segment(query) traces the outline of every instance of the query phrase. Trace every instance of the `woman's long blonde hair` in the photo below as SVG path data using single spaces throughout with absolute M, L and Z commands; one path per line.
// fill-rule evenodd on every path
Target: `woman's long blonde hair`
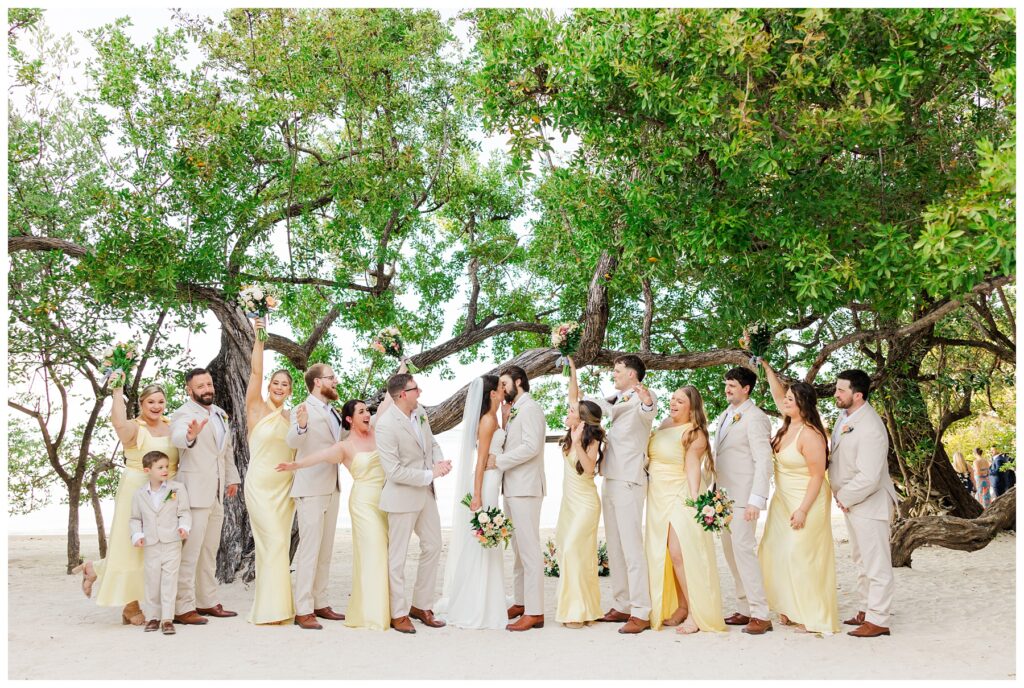
M 954 469 L 957 473 L 968 473 L 969 469 L 966 463 L 964 455 L 961 451 L 955 451 L 952 458 L 952 462 Z
M 680 388 L 690 403 L 690 418 L 691 428 L 684 432 L 681 438 L 684 456 L 689 447 L 699 435 L 703 434 L 706 444 L 706 448 L 701 460 L 702 473 L 708 476 L 709 484 L 714 482 L 716 476 L 715 471 L 714 460 L 710 450 L 710 442 L 708 428 L 708 422 L 701 395 L 698 389 L 690 384 Z

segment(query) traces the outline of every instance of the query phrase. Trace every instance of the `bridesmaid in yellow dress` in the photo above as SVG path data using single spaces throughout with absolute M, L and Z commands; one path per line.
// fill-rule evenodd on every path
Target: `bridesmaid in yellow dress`
M 385 478 L 378 456 L 374 431 L 375 420 L 394 401 L 386 394 L 373 418 L 365 402 L 357 399 L 347 401 L 342 408 L 342 429 L 349 432 L 347 438 L 327 448 L 309 455 L 297 462 L 283 463 L 277 466 L 277 471 L 291 471 L 324 462 L 341 463 L 351 472 L 354 482 L 349 499 L 349 510 L 352 521 L 353 537 L 353 586 L 344 621 L 345 626 L 384 631 L 389 630 L 391 620 L 388 581 L 388 526 L 386 513 L 379 511 L 378 505 Z M 405 372 L 404 361 L 398 371 Z
M 144 596 L 143 549 L 132 547 L 129 529 L 132 499 L 135 493 L 148 479 L 142 465 L 142 457 L 150 451 L 161 451 L 170 458 L 170 478 L 177 473 L 178 451 L 170 442 L 169 420 L 164 414 L 166 410 L 166 397 L 160 385 L 149 385 L 142 390 L 139 396 L 140 415 L 129 421 L 122 386 L 112 389 L 111 422 L 124 448 L 125 468 L 120 477 L 115 499 L 115 511 L 109 535 L 106 559 L 96 562 L 88 561 L 72 570 L 83 574 L 82 590 L 88 598 L 96 587 L 96 604 L 103 606 L 124 606 L 122 612 L 122 624 L 142 625 L 146 620 L 137 601 Z
M 292 379 L 286 370 L 274 371 L 268 384 L 266 400 L 262 395 L 264 343 L 256 336 L 253 347 L 250 373 L 246 393 L 246 419 L 249 442 L 250 460 L 245 479 L 244 497 L 255 543 L 255 598 L 247 620 L 254 624 L 290 624 L 295 616 L 291 588 L 289 551 L 295 503 L 289 495 L 293 476 L 276 472 L 274 468 L 279 462 L 292 460 L 295 452 L 284 443 L 290 421 L 289 411 L 283 405 L 292 393 Z M 257 332 L 266 326 L 258 317 L 253 324 Z
M 702 399 L 696 387 L 686 386 L 675 391 L 670 399 L 670 414 L 648 441 L 649 474 L 645 544 L 652 601 L 651 628 L 657 630 L 664 626 L 676 626 L 677 633 L 688 634 L 700 631 L 726 632 L 723 620 L 720 586 L 712 535 L 695 522 L 696 509 L 685 504 L 685 499 L 694 499 L 708 488 L 703 476 L 713 479 L 714 469 L 709 448 L 707 420 Z
M 759 558 L 769 605 L 779 612 L 782 625 L 795 625 L 799 631 L 834 633 L 839 631 L 834 549 L 831 527 L 830 494 L 826 471 L 828 462 L 827 436 L 816 406 L 816 393 L 811 385 L 798 381 L 786 387 L 768 363 L 762 360 L 776 405 L 784 416 L 783 424 L 773 439 L 775 491 L 771 502 L 759 551 Z
M 597 547 L 597 533 L 601 510 L 601 506 L 594 480 L 597 465 L 602 457 L 605 432 L 600 424 L 602 413 L 600 406 L 592 401 L 580 400 L 574 360 L 569 357 L 570 375 L 568 394 L 567 432 L 560 442 L 562 448 L 564 472 L 561 503 L 556 533 L 556 548 L 558 553 L 559 575 L 556 596 L 557 601 L 556 620 L 568 628 L 578 629 L 603 616 L 601 606 L 596 557 Z

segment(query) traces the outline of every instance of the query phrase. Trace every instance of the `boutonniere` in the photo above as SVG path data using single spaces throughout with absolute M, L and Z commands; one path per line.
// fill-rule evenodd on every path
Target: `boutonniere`
M 733 421 L 731 422 L 735 423 L 740 421 L 742 417 L 742 413 L 735 413 L 733 416 Z
M 176 500 L 176 496 L 177 490 L 171 490 L 168 494 L 163 501 L 165 502 L 171 500 Z
M 629 401 L 632 397 L 632 393 L 628 392 L 620 397 L 619 402 L 620 403 L 624 403 Z
M 850 425 L 846 425 L 844 424 L 841 428 L 841 432 L 840 430 L 841 435 L 843 435 L 848 434 L 854 430 L 854 427 Z
M 418 416 L 420 425 L 423 426 L 426 422 L 427 418 L 426 418 L 425 414 L 421 414 Z
M 513 407 L 510 412 L 509 421 L 510 422 L 517 417 L 518 414 L 520 409 L 517 407 Z

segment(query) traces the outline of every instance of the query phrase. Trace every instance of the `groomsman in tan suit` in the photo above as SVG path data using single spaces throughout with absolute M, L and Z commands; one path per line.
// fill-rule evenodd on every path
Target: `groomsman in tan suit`
M 657 400 L 653 393 L 641 384 L 647 370 L 640 357 L 625 354 L 614 361 L 613 380 L 617 395 L 613 398 L 592 397 L 609 419 L 606 446 L 599 470 L 603 478 L 602 499 L 614 605 L 599 622 L 627 622 L 619 629 L 619 633 L 634 634 L 650 628 L 651 599 L 643 540 L 643 511 L 647 489 L 646 454 L 652 423 L 657 411 Z
M 834 396 L 837 405 L 842 411 L 833 431 L 829 479 L 837 504 L 844 514 L 849 535 L 853 561 L 857 569 L 860 612 L 843 623 L 858 626 L 848 634 L 857 637 L 873 637 L 890 634 L 889 619 L 894 590 L 894 583 L 889 542 L 890 524 L 897 498 L 888 469 L 888 437 L 885 424 L 871 405 L 867 403 L 871 383 L 868 375 L 860 370 L 848 370 L 838 374 Z
M 204 616 L 233 617 L 237 612 L 225 610 L 219 602 L 215 572 L 224 516 L 223 497 L 235 498 L 241 481 L 234 463 L 232 434 L 225 411 L 214 404 L 214 384 L 209 371 L 197 367 L 186 374 L 186 391 L 190 398 L 171 417 L 171 443 L 180 449 L 177 479 L 185 485 L 189 496 L 192 520 L 191 533 L 182 551 L 176 607 L 175 622 L 186 624 L 206 624 Z
M 300 541 L 294 556 L 295 576 L 293 591 L 295 614 L 294 624 L 304 629 L 316 630 L 323 629 L 316 619 L 345 620 L 344 614 L 334 612 L 328 604 L 327 593 L 340 498 L 338 465 L 334 463 L 322 463 L 296 470 L 290 494 L 295 503 Z M 336 376 L 330 366 L 321 363 L 312 365 L 303 375 L 309 396 L 292 410 L 290 427 L 285 439 L 287 446 L 296 450 L 295 461 L 339 442 L 342 430 L 340 413 L 330 403 L 338 400 Z
M 420 390 L 412 375 L 400 372 L 388 380 L 387 391 L 395 403 L 377 418 L 375 431 L 379 460 L 386 476 L 378 507 L 388 515 L 389 544 L 388 549 L 390 606 L 392 615 L 391 627 L 403 633 L 416 633 L 409 617 L 418 619 L 425 625 L 436 628 L 444 626 L 445 622 L 435 618 L 432 609 L 442 542 L 440 523 L 433 483 L 434 479 L 446 475 L 451 469 L 451 462 L 443 459 L 441 449 L 433 435 L 424 409 L 418 402 Z M 405 590 L 405 567 L 410 538 L 414 531 L 420 540 L 419 566 L 411 606 Z
M 734 500 L 734 516 L 730 530 L 721 531 L 723 551 L 736 585 L 739 610 L 724 620 L 727 625 L 744 625 L 743 632 L 756 636 L 773 630 L 759 562 L 757 557 L 756 527 L 760 511 L 766 508 L 772 470 L 771 423 L 767 415 L 749 398 L 757 381 L 756 374 L 746 368 L 736 366 L 725 374 L 725 394 L 729 405 L 716 422 L 714 449 L 717 484 L 726 490 L 729 498 Z
M 191 526 L 191 516 L 186 487 L 181 483 L 169 480 L 169 457 L 161 451 L 152 451 L 144 455 L 142 461 L 144 471 L 149 475 L 149 479 L 133 496 L 129 525 L 133 547 L 144 547 L 144 593 L 143 610 L 147 619 L 146 632 L 160 630 L 167 635 L 175 634 L 173 621 L 182 549 L 181 541 L 187 539 Z
M 535 627 L 542 628 L 544 623 L 544 593 L 543 558 L 539 534 L 541 504 L 546 492 L 544 469 L 544 450 L 546 427 L 545 413 L 529 393 L 529 381 L 524 369 L 512 365 L 499 379 L 505 399 L 501 409 L 503 426 L 506 432 L 502 453 L 495 457 L 494 464 L 502 472 L 502 489 L 506 511 L 515 526 L 512 538 L 514 557 L 514 603 L 508 610 L 508 619 L 522 618 L 505 626 L 508 631 L 525 631 Z

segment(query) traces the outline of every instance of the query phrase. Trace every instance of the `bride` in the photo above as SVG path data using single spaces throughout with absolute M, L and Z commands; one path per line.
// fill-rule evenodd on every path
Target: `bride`
M 470 524 L 472 513 L 460 501 L 468 493 L 472 494 L 471 509 L 494 507 L 499 505 L 500 470 L 485 468 L 489 458 L 500 452 L 504 439 L 504 431 L 498 427 L 497 412 L 500 404 L 499 377 L 485 374 L 470 384 L 462 422 L 463 432 L 452 519 L 452 534 L 444 574 L 443 595 L 436 607 L 437 615 L 452 626 L 471 629 L 502 629 L 508 624 L 505 598 L 503 550 L 499 547 L 483 548 L 472 535 Z

